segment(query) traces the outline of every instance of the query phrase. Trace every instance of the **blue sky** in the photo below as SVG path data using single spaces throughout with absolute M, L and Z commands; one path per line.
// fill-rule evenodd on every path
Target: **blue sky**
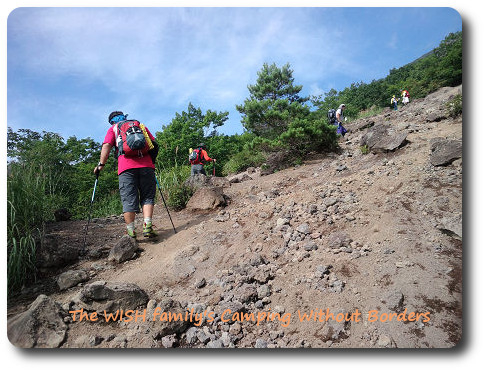
M 303 85 L 303 95 L 321 94 L 333 88 L 341 90 L 354 82 L 366 82 L 385 77 L 390 69 L 407 64 L 437 46 L 447 34 L 462 30 L 462 21 L 458 12 L 451 8 L 175 8 L 18 8 L 10 13 L 7 24 L 7 122 L 14 130 L 25 128 L 57 132 L 66 138 L 73 135 L 79 138 L 91 137 L 101 143 L 108 128 L 107 117 L 112 110 L 120 110 L 143 122 L 154 132 L 159 131 L 179 112 L 186 111 L 189 102 L 204 110 L 229 111 L 229 119 L 220 131 L 226 134 L 242 133 L 241 116 L 234 107 L 248 97 L 247 84 L 254 84 L 263 63 L 290 64 L 294 72 L 295 83 Z

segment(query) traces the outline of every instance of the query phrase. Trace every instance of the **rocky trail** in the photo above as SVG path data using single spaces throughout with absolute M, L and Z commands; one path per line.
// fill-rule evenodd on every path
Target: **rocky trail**
M 315 156 L 300 166 L 262 176 L 258 168 L 231 177 L 211 179 L 212 187 L 202 187 L 184 211 L 170 213 L 177 230 L 175 235 L 162 203 L 155 207 L 154 223 L 160 235 L 156 241 L 145 241 L 139 236 L 136 244 L 122 237 L 125 227 L 120 216 L 93 220 L 90 226 L 86 253 L 81 255 L 84 221 L 68 221 L 49 224 L 45 250 L 39 252 L 38 260 L 44 274 L 40 281 L 8 300 L 8 333 L 10 341 L 21 347 L 147 348 L 151 347 L 244 348 L 449 348 L 460 342 L 462 326 L 462 118 L 447 115 L 446 103 L 462 91 L 460 87 L 442 89 L 395 111 L 387 110 L 378 115 L 348 124 L 349 133 L 341 140 L 339 153 Z M 121 310 L 126 314 L 122 320 L 107 320 L 103 314 Z M 70 312 L 82 310 L 86 318 L 74 320 Z M 143 222 L 137 217 L 138 231 Z

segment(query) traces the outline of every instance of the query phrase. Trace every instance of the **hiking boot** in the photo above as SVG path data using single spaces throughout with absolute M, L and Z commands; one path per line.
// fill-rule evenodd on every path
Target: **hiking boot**
M 143 232 L 143 236 L 148 238 L 152 238 L 157 236 L 157 234 L 153 229 L 153 227 L 151 223 L 147 224 L 148 223 L 144 223 Z
M 127 230 L 127 234 L 131 237 L 135 239 L 136 239 L 136 233 L 133 229 L 133 231 Z

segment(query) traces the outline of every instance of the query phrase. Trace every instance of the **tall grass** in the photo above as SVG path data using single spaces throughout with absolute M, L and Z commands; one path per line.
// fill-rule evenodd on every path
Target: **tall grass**
M 8 290 L 10 294 L 21 288 L 26 282 L 34 280 L 36 272 L 35 267 L 36 248 L 42 239 L 44 232 L 44 225 L 48 210 L 48 201 L 45 196 L 46 190 L 46 182 L 40 171 L 34 166 L 10 164 L 7 182 L 7 272 Z
M 117 189 L 109 194 L 102 197 L 95 197 L 93 204 L 92 217 L 105 217 L 109 215 L 118 215 L 122 214 L 123 210 L 122 204 L 119 192 Z
M 191 170 L 190 166 L 179 166 L 177 165 L 170 168 L 160 170 L 157 172 L 157 176 L 161 190 L 167 203 L 167 206 L 175 210 L 180 210 L 184 208 L 192 195 L 192 190 L 183 183 L 190 177 Z

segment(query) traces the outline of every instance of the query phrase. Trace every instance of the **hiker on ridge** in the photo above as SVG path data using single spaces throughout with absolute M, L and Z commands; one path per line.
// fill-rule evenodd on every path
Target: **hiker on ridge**
M 149 238 L 156 237 L 157 233 L 153 229 L 152 220 L 156 190 L 155 167 L 155 162 L 158 146 L 153 136 L 147 128 L 136 120 L 127 120 L 127 116 L 120 111 L 114 111 L 109 116 L 108 121 L 110 126 L 103 142 L 99 163 L 93 171 L 97 176 L 107 162 L 112 147 L 116 147 L 116 154 L 118 162 L 119 187 L 127 233 L 131 238 L 136 238 L 135 223 L 135 214 L 140 211 L 141 204 L 144 218 L 143 236 Z
M 393 95 L 391 99 L 391 105 L 392 105 L 394 110 L 397 111 L 398 109 L 398 101 L 399 99 L 394 96 L 396 95 Z
M 403 105 L 407 105 L 405 104 L 409 103 L 409 99 L 410 95 L 408 91 L 404 89 L 402 89 L 402 94 L 401 92 L 402 97 L 402 101 Z
M 210 158 L 206 150 L 206 144 L 202 143 L 189 154 L 189 161 L 191 165 L 191 176 L 198 174 L 206 175 L 204 167 L 205 162 L 216 162 L 216 159 Z
M 343 121 L 345 121 L 344 112 L 345 108 L 346 108 L 345 104 L 341 104 L 337 110 L 336 113 L 337 129 L 337 133 L 343 136 L 341 137 L 345 137 L 344 136 L 347 131 L 342 124 Z

